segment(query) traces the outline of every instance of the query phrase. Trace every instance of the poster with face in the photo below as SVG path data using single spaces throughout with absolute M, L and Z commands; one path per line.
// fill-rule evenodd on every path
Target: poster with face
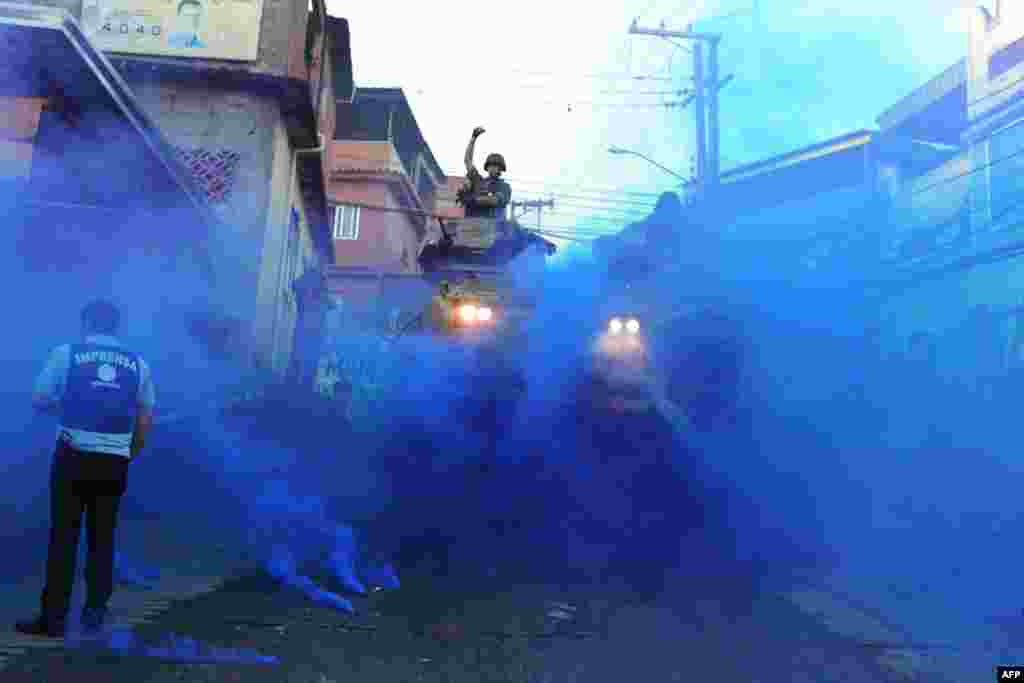
M 169 45 L 174 48 L 185 49 L 203 48 L 207 47 L 201 37 L 204 27 L 203 7 L 200 0 L 179 0 L 176 15 L 174 22 L 174 31 L 169 34 L 168 39 Z
M 102 51 L 115 53 L 244 61 L 255 61 L 258 55 L 259 29 L 264 0 L 83 0 L 82 27 L 87 36 Z

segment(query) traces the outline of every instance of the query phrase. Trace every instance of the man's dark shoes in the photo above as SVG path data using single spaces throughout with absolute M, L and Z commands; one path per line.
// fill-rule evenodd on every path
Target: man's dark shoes
M 65 635 L 65 624 L 61 622 L 56 622 L 47 620 L 43 617 L 39 617 L 30 621 L 22 621 L 16 622 L 15 627 L 16 631 L 25 635 L 53 638 L 63 638 Z
M 84 635 L 98 635 L 102 630 L 106 620 L 106 610 L 102 608 L 89 608 L 83 608 L 81 616 L 81 622 L 82 630 Z

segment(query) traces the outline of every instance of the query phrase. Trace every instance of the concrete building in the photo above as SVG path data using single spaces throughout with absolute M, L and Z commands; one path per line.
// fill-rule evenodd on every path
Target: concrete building
M 232 354 L 282 375 L 293 365 L 297 330 L 315 330 L 315 306 L 303 306 L 303 301 L 316 301 L 315 289 L 297 291 L 294 284 L 319 281 L 303 275 L 321 269 L 333 259 L 326 199 L 327 145 L 333 136 L 336 97 L 350 96 L 352 85 L 347 22 L 327 17 L 322 3 L 274 0 L 244 5 L 182 3 L 177 8 L 154 3 L 99 4 L 92 0 L 57 0 L 25 7 L 11 6 L 3 11 L 4 77 L 1 159 L 8 176 L 28 188 L 19 204 L 32 222 L 79 221 L 84 206 L 136 212 L 131 220 L 161 221 L 174 208 L 180 242 L 205 258 L 208 272 L 216 275 L 216 302 L 236 324 L 230 333 Z
M 785 154 L 730 169 L 722 173 L 713 206 L 715 229 L 726 243 L 734 239 L 749 251 L 753 243 L 759 243 L 761 257 L 770 252 L 772 259 L 798 259 L 803 267 L 820 268 L 832 263 L 843 245 L 862 240 L 877 229 L 874 218 L 878 197 L 876 184 L 879 143 L 874 131 L 860 130 Z
M 1024 323 L 1020 318 L 1024 299 L 1020 286 L 1024 281 L 1022 228 L 1024 210 L 1024 11 L 1005 2 L 997 18 L 980 9 L 972 11 L 966 57 L 889 109 L 878 119 L 883 132 L 892 132 L 942 151 L 945 159 L 924 172 L 916 172 L 905 164 L 892 163 L 881 170 L 894 208 L 882 275 L 891 285 L 884 289 L 879 319 L 885 345 L 892 352 L 901 352 L 914 332 L 931 333 L 937 341 L 937 359 L 944 370 L 980 387 L 1023 363 Z
M 401 288 L 395 283 L 409 281 L 414 289 L 425 289 L 427 284 L 401 276 L 419 275 L 422 271 L 417 261 L 422 245 L 437 228 L 433 213 L 447 181 L 422 134 L 402 89 L 382 88 L 358 88 L 353 99 L 337 101 L 337 129 L 330 145 L 328 191 L 330 205 L 334 261 L 328 277 L 331 295 L 349 308 L 375 308 L 388 282 L 390 294 Z

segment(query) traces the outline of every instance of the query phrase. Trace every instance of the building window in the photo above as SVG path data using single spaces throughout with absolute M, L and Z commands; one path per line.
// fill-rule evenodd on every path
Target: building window
M 347 205 L 339 205 L 335 207 L 334 220 L 334 239 L 339 240 L 357 240 L 359 236 L 360 207 Z

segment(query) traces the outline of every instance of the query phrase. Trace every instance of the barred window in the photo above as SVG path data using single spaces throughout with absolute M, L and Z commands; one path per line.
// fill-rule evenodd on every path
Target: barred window
M 339 240 L 357 240 L 359 235 L 360 207 L 348 205 L 337 205 L 334 210 L 334 239 Z

